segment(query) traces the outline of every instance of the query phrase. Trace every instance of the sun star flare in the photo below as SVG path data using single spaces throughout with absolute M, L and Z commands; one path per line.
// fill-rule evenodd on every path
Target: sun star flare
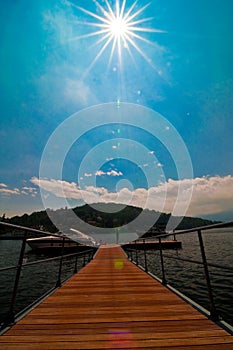
M 97 29 L 81 36 L 75 37 L 69 40 L 76 40 L 93 37 L 98 37 L 95 44 L 102 44 L 96 56 L 88 68 L 88 72 L 89 72 L 107 48 L 110 48 L 110 53 L 108 65 L 111 64 L 115 52 L 117 52 L 119 66 L 122 67 L 122 50 L 125 49 L 133 60 L 133 54 L 132 49 L 137 51 L 152 67 L 153 65 L 152 61 L 139 45 L 140 41 L 149 44 L 154 44 L 149 40 L 140 34 L 143 33 L 163 33 L 163 30 L 144 27 L 143 24 L 153 19 L 150 17 L 143 18 L 143 13 L 150 4 L 149 3 L 139 8 L 136 1 L 126 10 L 126 0 L 121 1 L 119 0 L 115 0 L 114 6 L 111 6 L 109 1 L 105 0 L 103 7 L 97 0 L 93 0 L 100 14 L 95 13 L 71 3 L 70 4 L 87 15 L 93 20 L 94 18 L 97 22 L 91 21 L 79 22 L 77 23 L 96 28 Z

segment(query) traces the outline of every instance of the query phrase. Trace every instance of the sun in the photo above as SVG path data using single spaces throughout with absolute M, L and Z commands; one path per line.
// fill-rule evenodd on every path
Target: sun
M 125 38 L 126 35 L 128 30 L 127 22 L 123 19 L 119 18 L 114 18 L 109 25 L 109 31 L 113 34 L 111 35 L 117 39 L 122 38 L 122 39 Z
M 89 67 L 88 70 L 89 72 L 107 48 L 110 48 L 110 52 L 108 65 L 110 65 L 114 55 L 116 52 L 120 67 L 122 64 L 122 50 L 126 48 L 128 53 L 134 60 L 133 53 L 134 50 L 142 56 L 149 64 L 153 66 L 152 60 L 147 55 L 140 46 L 140 42 L 145 42 L 153 45 L 153 43 L 141 34 L 150 33 L 164 33 L 163 30 L 145 27 L 144 24 L 152 20 L 152 17 L 143 18 L 144 12 L 150 4 L 148 3 L 142 7 L 138 7 L 137 0 L 126 10 L 126 0 L 121 1 L 117 0 L 114 1 L 114 6 L 111 6 L 108 0 L 104 0 L 104 5 L 101 5 L 97 0 L 93 0 L 98 11 L 95 13 L 88 10 L 73 3 L 69 4 L 88 15 L 91 21 L 83 21 L 85 22 L 76 21 L 76 23 L 85 25 L 96 29 L 81 36 L 75 37 L 70 39 L 71 41 L 83 39 L 91 37 L 95 37 L 97 38 L 95 43 L 102 45 Z

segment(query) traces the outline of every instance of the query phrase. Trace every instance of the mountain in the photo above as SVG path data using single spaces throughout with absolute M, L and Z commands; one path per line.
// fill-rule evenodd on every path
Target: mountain
M 103 203 L 98 203 L 91 206 L 87 204 L 73 209 L 63 209 L 53 210 L 49 209 L 42 211 L 33 213 L 29 215 L 25 214 L 21 216 L 15 216 L 9 219 L 4 218 L 4 221 L 13 224 L 40 229 L 43 229 L 50 232 L 57 232 L 57 229 L 52 222 L 49 217 L 53 217 L 56 218 L 56 223 L 59 222 L 59 230 L 61 231 L 72 227 L 81 230 L 81 227 L 74 227 L 74 213 L 83 221 L 93 226 L 109 228 L 120 227 L 128 224 L 130 229 L 135 229 L 135 227 L 130 225 L 142 212 L 141 208 L 112 203 L 105 204 Z M 154 217 L 158 218 L 154 227 L 155 229 L 165 227 L 172 214 L 161 213 L 146 209 L 143 212 L 143 217 L 154 223 Z M 176 229 L 186 229 L 209 225 L 217 222 L 200 218 L 188 217 L 184 217 L 181 221 Z M 144 235 L 149 235 L 149 232 Z

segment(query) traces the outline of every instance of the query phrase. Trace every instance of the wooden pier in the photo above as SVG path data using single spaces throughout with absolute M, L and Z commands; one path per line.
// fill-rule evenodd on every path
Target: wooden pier
M 181 241 L 173 240 L 165 240 L 161 241 L 161 243 L 157 240 L 158 241 L 152 240 L 148 240 L 144 242 L 142 241 L 138 241 L 135 245 L 135 242 L 129 242 L 124 244 L 123 247 L 124 248 L 128 249 L 147 250 L 152 250 L 150 249 L 159 250 L 161 246 L 162 250 L 167 249 L 181 249 L 182 247 L 182 243 Z
M 94 259 L 76 275 L 51 295 L 4 334 L 0 338 L 0 349 L 5 350 L 39 350 L 118 349 L 209 350 L 233 350 L 233 337 L 170 291 L 141 270 L 127 259 L 122 249 L 118 246 L 101 246 Z

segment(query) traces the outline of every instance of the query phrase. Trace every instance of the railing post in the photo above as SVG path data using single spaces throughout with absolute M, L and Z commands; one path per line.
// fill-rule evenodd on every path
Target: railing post
M 86 253 L 84 253 L 83 258 L 83 268 L 86 264 Z
M 56 285 L 56 289 L 57 288 L 61 286 L 61 281 L 62 265 L 63 261 L 64 249 L 65 241 L 65 237 L 63 237 L 62 242 L 62 249 L 61 254 L 59 267 L 58 278 Z
M 75 261 L 74 274 L 78 273 L 77 272 L 77 264 L 78 258 L 78 254 L 76 254 Z
M 161 239 L 159 236 L 159 241 L 160 257 L 161 264 L 162 274 L 162 284 L 164 285 L 168 284 L 167 283 L 165 275 L 164 262 L 163 258 L 162 247 Z
M 131 248 L 127 248 L 128 259 L 132 262 L 133 258 L 132 260 L 132 252 Z
M 11 302 L 9 311 L 7 315 L 6 316 L 5 321 L 3 325 L 4 326 L 10 325 L 14 324 L 15 320 L 15 313 L 14 309 L 16 301 L 17 294 L 20 276 L 22 268 L 23 260 L 25 251 L 27 235 L 27 231 L 24 231 L 24 236 L 22 240 L 22 242 L 20 254 L 18 262 L 15 280 L 14 285 Z
M 91 252 L 89 250 L 88 255 L 88 264 L 91 260 Z
M 210 305 L 210 315 L 211 319 L 215 321 L 219 320 L 219 316 L 216 309 L 214 302 L 214 300 L 212 290 L 209 273 L 207 260 L 206 257 L 203 240 L 202 237 L 201 230 L 198 230 L 198 236 L 200 247 L 202 258 L 204 269 L 207 286 L 209 299 Z
M 145 239 L 143 239 L 144 254 L 144 260 L 145 272 L 148 272 L 147 260 L 146 247 Z
M 88 262 L 90 262 L 93 258 L 93 249 L 89 251 L 88 258 Z
M 130 254 L 130 259 L 132 263 L 133 260 L 133 252 L 131 247 Z
M 135 246 L 136 260 L 136 265 L 138 265 L 138 253 L 137 246 L 137 242 L 135 239 Z

